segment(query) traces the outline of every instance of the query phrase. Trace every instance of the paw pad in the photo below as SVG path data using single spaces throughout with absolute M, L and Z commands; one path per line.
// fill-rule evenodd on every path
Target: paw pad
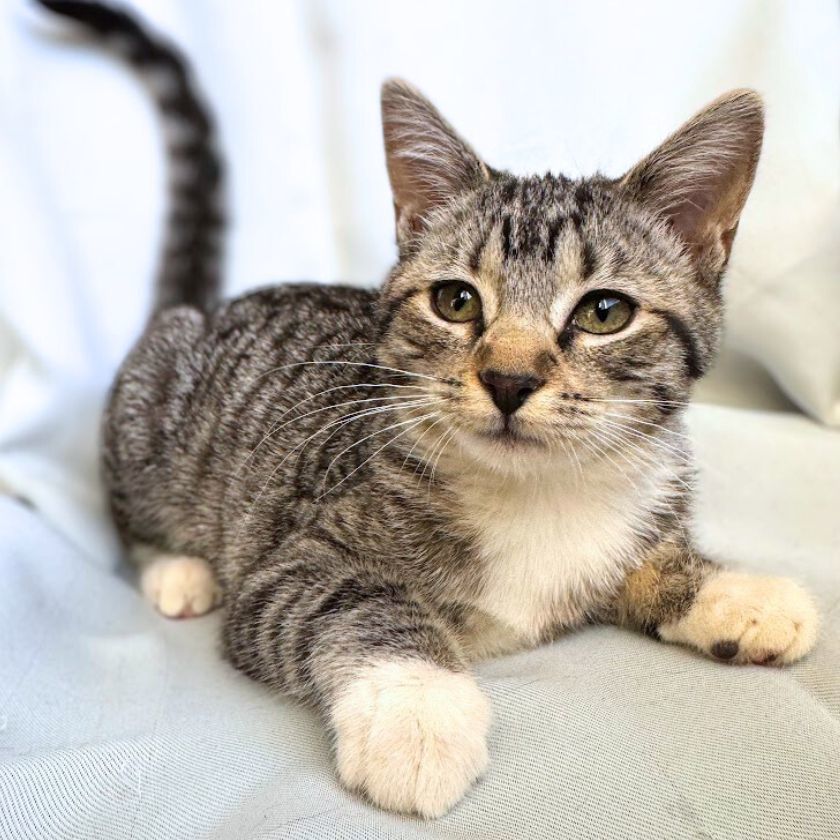
M 739 653 L 739 643 L 734 640 L 717 641 L 711 648 L 712 655 L 721 660 L 731 660 Z

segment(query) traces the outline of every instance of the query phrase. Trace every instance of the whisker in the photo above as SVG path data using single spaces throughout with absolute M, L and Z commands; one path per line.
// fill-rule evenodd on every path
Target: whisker
M 436 404 L 445 400 L 437 398 L 432 399 L 426 398 L 419 398 L 409 402 L 388 406 L 376 406 L 352 412 L 326 424 L 302 443 L 303 447 L 298 455 L 298 459 L 309 442 L 326 430 L 333 428 L 333 432 L 323 441 L 323 446 L 342 428 L 349 423 L 359 419 L 365 418 L 384 413 Z
M 631 423 L 637 423 L 648 427 L 655 428 L 662 432 L 676 436 L 688 441 L 692 440 L 691 436 L 686 433 L 670 429 L 657 423 L 634 418 L 628 415 L 608 412 L 597 416 L 616 419 L 617 420 L 625 420 Z
M 647 452 L 638 444 L 623 436 L 617 431 L 607 428 L 600 428 L 602 442 L 611 443 L 615 451 L 627 460 L 626 449 L 640 460 L 640 464 L 649 468 L 664 469 L 690 493 L 693 489 L 685 480 L 665 462 L 654 460 L 652 453 Z
M 423 432 L 414 443 L 403 461 L 400 469 L 405 468 L 406 464 L 425 435 L 435 427 L 439 423 L 444 421 L 444 417 L 441 416 L 425 430 Z M 422 456 L 419 456 L 419 462 L 422 462 Z M 417 468 L 416 466 L 414 472 L 416 475 Z
M 313 399 L 340 390 L 363 388 L 386 388 L 409 389 L 419 390 L 429 394 L 434 393 L 428 390 L 428 386 L 422 385 L 409 385 L 393 383 L 354 383 L 352 384 L 337 385 L 310 395 L 287 409 L 279 415 L 276 422 L 282 419 L 285 415 Z
M 688 407 L 691 403 L 687 401 L 648 399 L 596 398 L 587 396 L 583 396 L 579 399 L 584 402 L 627 404 L 650 404 Z
M 639 430 L 635 429 L 628 425 L 619 423 L 602 417 L 601 422 L 608 427 L 621 431 L 645 441 L 661 451 L 668 451 L 683 459 L 689 458 L 689 453 L 681 449 L 667 441 L 660 440 L 654 436 Z
M 393 396 L 352 400 L 330 405 L 296 416 L 285 422 L 280 422 L 289 412 L 299 407 L 304 403 L 315 397 L 341 388 L 356 387 L 361 386 L 336 386 L 335 388 L 320 392 L 294 405 L 282 413 L 264 436 L 243 461 L 236 475 L 238 475 L 265 442 L 274 436 L 279 430 L 292 423 L 303 418 L 339 407 L 367 402 L 398 400 L 405 399 L 405 396 Z M 394 387 L 420 389 L 426 393 L 432 394 L 419 386 L 382 385 L 377 387 Z M 424 394 L 418 394 L 415 398 L 420 398 Z
M 674 521 L 677 525 L 683 535 L 684 539 L 689 540 L 687 532 L 681 518 L 670 502 L 666 499 L 659 499 L 658 503 L 664 505 L 670 512 Z M 593 441 L 586 441 L 585 439 L 581 441 L 587 446 L 596 447 L 597 452 L 601 457 L 606 456 L 626 479 L 629 478 L 622 467 L 618 464 L 602 449 Z M 623 458 L 630 467 L 635 470 L 636 466 L 631 461 L 622 448 L 616 448 L 614 451 Z M 668 469 L 672 477 L 681 480 L 680 476 L 676 475 L 675 471 Z M 596 436 L 599 442 L 604 442 L 604 439 L 596 432 Z
M 351 413 L 326 424 L 286 453 L 286 454 L 272 470 L 259 492 L 249 506 L 248 513 L 243 517 L 238 530 L 236 539 L 238 539 L 245 524 L 247 516 L 260 499 L 277 473 L 288 460 L 297 452 L 296 464 L 301 456 L 307 444 L 332 427 L 332 433 L 325 439 L 324 445 L 342 428 L 350 423 L 360 419 L 389 411 L 396 411 L 406 407 L 419 407 L 427 405 L 426 401 L 416 401 L 406 406 L 402 405 L 392 406 L 379 406 Z M 438 401 L 429 401 L 428 405 L 435 404 Z
M 561 439 L 561 444 L 565 452 L 569 454 L 573 460 L 573 474 L 575 482 L 575 488 L 579 487 L 578 482 L 584 480 L 584 473 L 580 458 L 575 448 L 571 443 L 567 444 L 565 440 Z M 576 466 L 577 472 L 574 471 Z
M 448 431 L 448 427 L 441 431 L 431 448 L 427 457 L 420 461 L 415 469 L 414 473 L 416 474 L 422 462 L 423 470 L 420 476 L 420 484 L 425 479 L 433 458 L 437 450 L 437 448 Z
M 310 360 L 305 362 L 292 363 L 275 367 L 259 375 L 257 379 L 279 371 L 304 366 L 339 366 L 343 365 L 353 367 L 362 367 L 381 370 L 395 373 L 406 376 L 413 377 L 436 382 L 450 382 L 446 380 L 437 377 L 383 365 L 343 360 Z
M 434 462 L 429 479 L 429 495 L 431 492 L 435 477 L 438 464 L 446 448 L 455 436 L 458 430 L 448 424 L 448 434 L 440 448 Z
M 397 438 L 409 431 L 421 422 L 436 415 L 434 411 L 419 418 L 411 418 L 407 420 L 392 424 L 382 429 L 380 429 L 360 439 L 344 449 L 333 458 L 325 471 L 322 481 L 322 485 L 326 483 L 326 478 L 334 465 L 340 457 L 373 437 L 386 431 L 404 426 L 410 423 L 411 427 L 395 437 L 355 468 L 329 490 L 317 497 L 319 501 L 326 493 L 331 492 L 343 483 L 383 449 Z
M 608 441 L 604 438 L 595 430 L 594 434 L 597 442 L 605 444 L 607 448 L 602 448 L 594 441 L 589 441 L 595 449 L 598 457 L 605 458 L 618 470 L 621 475 L 629 484 L 633 485 L 634 483 L 632 479 L 622 467 L 614 460 L 610 454 L 610 446 Z M 634 466 L 618 447 L 611 451 L 623 457 L 625 461 L 632 469 Z
M 293 417 L 276 427 L 276 431 L 305 418 L 310 416 L 337 408 L 350 405 L 377 402 L 384 402 L 398 400 L 405 401 L 405 395 L 364 398 L 337 403 L 318 408 Z M 427 397 L 419 395 L 412 399 L 439 399 L 443 401 L 443 397 Z

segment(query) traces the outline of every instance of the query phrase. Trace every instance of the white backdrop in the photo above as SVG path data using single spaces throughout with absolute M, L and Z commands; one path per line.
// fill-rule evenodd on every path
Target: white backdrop
M 728 342 L 759 357 L 800 405 L 827 422 L 840 422 L 840 330 L 835 316 L 840 282 L 840 152 L 837 121 L 840 98 L 840 26 L 835 0 L 717 0 L 700 4 L 662 2 L 500 2 L 288 0 L 135 0 L 131 4 L 190 54 L 219 120 L 229 164 L 233 223 L 229 261 L 230 291 L 289 278 L 376 284 L 394 257 L 392 215 L 381 147 L 377 91 L 384 76 L 401 74 L 425 91 L 492 165 L 514 169 L 620 173 L 706 102 L 733 86 L 754 86 L 766 97 L 769 121 L 764 155 L 735 247 L 729 285 Z M 146 313 L 165 192 L 162 151 L 152 108 L 143 88 L 112 58 L 61 37 L 62 28 L 23 0 L 0 0 L 0 451 L 0 476 L 15 488 L 93 470 L 97 401 Z

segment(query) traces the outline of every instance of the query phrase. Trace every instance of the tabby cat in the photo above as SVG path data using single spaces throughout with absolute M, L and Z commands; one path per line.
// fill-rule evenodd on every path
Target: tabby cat
M 722 322 L 721 281 L 759 157 L 763 131 L 762 103 L 755 92 L 738 89 L 715 100 L 621 178 L 518 177 L 485 164 L 422 95 L 399 80 L 382 88 L 384 139 L 395 208 L 398 260 L 380 290 L 288 284 L 219 303 L 222 174 L 212 123 L 177 52 L 117 8 L 73 0 L 41 0 L 44 6 L 84 24 L 158 82 L 158 103 L 169 126 L 173 205 L 154 315 L 116 378 L 104 426 L 104 469 L 116 525 L 141 567 L 142 588 L 164 616 L 202 615 L 224 599 L 223 643 L 228 659 L 244 673 L 317 708 L 334 738 L 337 772 L 343 784 L 384 808 L 434 817 L 449 811 L 485 769 L 490 708 L 469 670 L 474 661 L 545 643 L 587 623 L 610 622 L 735 663 L 787 664 L 805 655 L 817 639 L 817 615 L 811 599 L 795 582 L 727 571 L 698 552 L 689 536 L 692 474 L 682 419 L 692 386 L 714 359 Z

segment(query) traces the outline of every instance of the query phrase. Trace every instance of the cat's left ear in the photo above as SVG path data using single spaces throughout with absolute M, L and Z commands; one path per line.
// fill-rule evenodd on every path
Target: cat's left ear
M 744 204 L 752 185 L 761 149 L 764 127 L 762 99 L 753 90 L 732 91 L 713 102 L 666 140 L 663 144 L 625 175 L 621 183 L 633 197 L 667 220 L 688 246 L 694 258 L 714 271 L 720 271 L 726 264 Z
M 381 96 L 383 130 L 388 172 L 394 200 L 398 241 L 401 245 L 425 229 L 430 212 L 446 203 L 462 192 L 474 188 L 489 177 L 489 170 L 465 141 L 460 137 L 432 104 L 420 93 L 402 80 L 390 79 L 383 84 Z

